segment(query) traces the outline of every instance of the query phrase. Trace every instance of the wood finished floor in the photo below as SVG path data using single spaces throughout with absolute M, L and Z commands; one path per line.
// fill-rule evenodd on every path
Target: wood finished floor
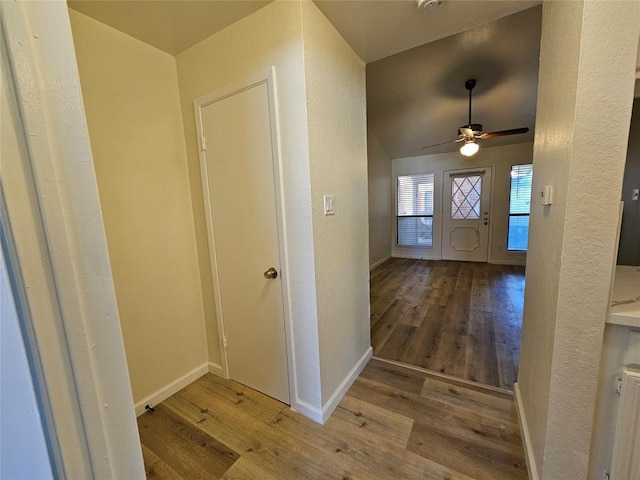
M 393 258 L 371 271 L 371 340 L 375 356 L 393 360 L 496 387 L 512 390 L 518 369 L 524 288 L 524 267 L 465 262 L 420 260 Z
M 428 374 L 373 359 L 358 378 L 327 423 L 322 426 L 291 410 L 286 405 L 232 381 L 208 374 L 158 405 L 155 412 L 148 412 L 139 417 L 138 422 L 147 477 L 151 479 L 300 480 L 305 479 L 380 480 L 494 480 L 527 478 L 518 424 L 511 395 L 492 392 L 446 381 Z

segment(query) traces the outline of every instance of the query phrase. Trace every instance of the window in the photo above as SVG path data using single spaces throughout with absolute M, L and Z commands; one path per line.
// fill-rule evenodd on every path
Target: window
M 479 219 L 480 215 L 480 205 L 482 182 L 482 177 L 478 175 L 451 177 L 452 187 L 451 214 L 451 219 Z
M 507 251 L 526 251 L 527 247 L 532 187 L 532 176 L 533 172 L 531 163 L 523 165 L 514 165 L 511 169 L 511 179 L 508 230 Z
M 408 246 L 431 247 L 433 243 L 433 204 L 434 174 L 419 174 L 419 175 L 397 176 L 397 246 Z

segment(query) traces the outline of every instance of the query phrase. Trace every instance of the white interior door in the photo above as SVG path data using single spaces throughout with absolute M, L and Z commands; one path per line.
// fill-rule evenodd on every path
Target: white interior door
M 203 105 L 195 109 L 202 137 L 202 152 L 205 193 L 208 193 L 208 220 L 214 279 L 217 290 L 218 314 L 229 377 L 239 382 L 289 404 L 289 393 L 280 262 L 274 167 L 275 137 L 272 133 L 273 103 L 271 85 L 265 80 L 230 92 L 224 92 Z
M 488 258 L 488 250 L 491 190 L 491 167 L 486 167 L 479 169 L 460 171 L 444 171 L 443 186 L 443 203 L 442 258 L 449 260 L 456 260 L 486 262 Z

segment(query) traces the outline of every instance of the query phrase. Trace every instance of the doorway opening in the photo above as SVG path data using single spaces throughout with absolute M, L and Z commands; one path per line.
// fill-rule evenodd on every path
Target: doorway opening
M 387 180 L 386 217 L 381 203 L 370 200 L 371 336 L 374 356 L 510 392 L 517 379 L 525 282 L 525 269 L 532 182 L 533 135 L 536 103 L 541 11 L 536 7 L 493 21 L 490 28 L 501 33 L 489 41 L 483 26 L 384 58 L 367 66 L 367 85 L 369 149 L 370 199 L 383 196 L 382 179 Z M 482 59 L 462 45 L 461 38 L 473 38 L 480 42 L 495 43 L 496 52 L 516 37 L 526 39 L 513 50 Z M 473 120 L 465 86 L 472 78 L 475 89 Z M 459 147 L 473 142 L 477 150 L 470 156 Z M 485 136 L 480 132 L 496 130 L 506 135 Z M 459 132 L 454 141 L 444 142 L 457 127 Z M 512 54 L 519 58 L 508 64 L 504 61 Z M 456 61 L 446 60 L 457 50 Z M 389 240 L 386 244 L 380 239 L 386 234 Z M 381 223 L 387 219 L 388 231 Z M 432 70 L 422 68 L 428 62 Z
M 397 198 L 404 211 L 412 210 L 409 199 L 416 198 L 413 210 L 425 210 L 432 213 L 428 218 L 435 227 L 435 235 L 441 237 L 442 259 L 434 260 L 394 257 L 371 271 L 371 335 L 374 354 L 380 358 L 411 365 L 432 371 L 510 391 L 517 377 L 524 293 L 524 266 L 488 263 L 492 191 L 491 184 L 491 167 L 470 169 L 443 171 L 442 178 L 440 212 L 424 206 L 433 204 L 432 188 L 414 187 L 415 195 L 408 194 L 407 179 L 401 176 Z M 507 246 L 526 250 L 527 228 L 531 194 L 531 169 L 514 166 L 510 175 L 509 216 L 507 227 Z M 406 245 L 410 244 L 404 217 L 398 219 L 398 238 Z M 415 237 L 417 243 L 428 236 L 433 245 L 434 228 Z M 511 222 L 511 213 L 517 211 L 518 222 Z M 428 181 L 434 178 L 421 176 Z M 520 174 L 525 169 L 528 175 Z

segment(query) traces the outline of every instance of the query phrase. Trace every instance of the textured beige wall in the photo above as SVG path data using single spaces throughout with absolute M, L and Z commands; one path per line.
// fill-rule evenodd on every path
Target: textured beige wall
M 435 173 L 434 196 L 434 232 L 441 232 L 442 218 L 442 180 L 444 170 L 475 168 L 492 166 L 492 196 L 489 262 L 523 265 L 526 260 L 526 254 L 509 252 L 506 251 L 511 172 L 511 165 L 532 163 L 533 143 L 527 143 L 495 147 L 483 147 L 473 158 L 467 158 L 455 152 L 397 159 L 392 160 L 392 192 L 391 199 L 392 209 L 395 209 L 395 178 L 399 175 L 426 173 Z M 433 250 L 399 247 L 395 245 L 396 228 L 395 217 L 391 217 L 392 243 L 393 256 L 406 256 L 420 258 L 441 258 L 441 236 L 435 234 Z
M 323 405 L 328 400 L 370 346 L 369 327 L 368 208 L 367 173 L 365 66 L 313 2 L 302 2 L 302 14 L 307 105 L 307 115 L 311 176 L 313 231 Z M 335 215 L 327 216 L 323 215 L 323 195 L 333 195 L 335 199 Z
M 554 186 L 553 206 L 532 205 L 520 367 L 518 386 L 527 423 L 534 463 L 541 478 L 551 480 L 586 479 L 605 317 L 607 313 L 615 247 L 620 195 L 632 99 L 639 20 L 638 2 L 549 2 L 544 4 L 534 160 L 534 192 L 544 185 Z
M 368 179 L 369 214 L 369 264 L 373 265 L 391 255 L 391 232 L 393 204 L 392 200 L 391 159 L 378 140 L 373 132 L 369 129 L 367 133 Z
M 295 367 L 293 404 L 299 401 L 318 409 L 321 403 L 316 301 L 311 214 L 311 194 L 307 132 L 302 35 L 301 6 L 300 2 L 276 1 L 221 31 L 177 56 L 178 73 L 193 205 L 210 349 L 210 356 L 213 362 L 220 357 L 204 208 L 194 115 L 193 99 L 239 81 L 274 65 L 276 78 L 276 97 L 278 106 L 281 147 L 281 184 L 284 203 L 284 227 L 287 250 L 290 308 L 289 314 L 292 321 L 294 346 L 292 354 Z
M 135 403 L 207 361 L 203 306 L 197 259 L 193 220 L 175 61 L 173 57 L 79 13 L 70 11 L 84 101 L 117 299 L 134 399 Z

